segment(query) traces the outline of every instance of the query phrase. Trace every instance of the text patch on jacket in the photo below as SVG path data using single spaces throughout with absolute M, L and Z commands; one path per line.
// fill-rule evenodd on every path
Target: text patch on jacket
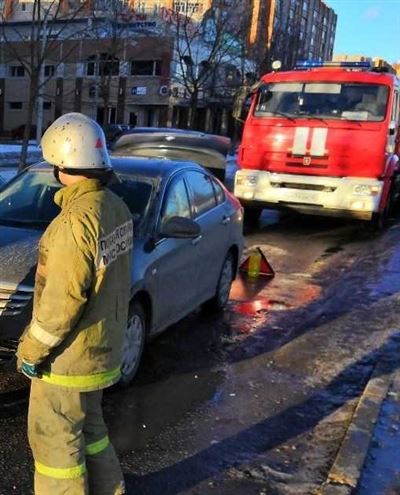
M 98 269 L 106 267 L 121 255 L 126 253 L 132 249 L 133 243 L 133 224 L 131 220 L 125 223 L 120 225 L 116 228 L 108 235 L 99 239 L 99 253 L 97 267 Z

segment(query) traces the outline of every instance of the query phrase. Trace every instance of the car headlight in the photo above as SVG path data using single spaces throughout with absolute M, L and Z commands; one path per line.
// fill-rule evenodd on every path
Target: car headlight
M 236 185 L 240 186 L 251 187 L 252 187 L 256 186 L 257 182 L 257 176 L 255 175 L 243 175 L 237 174 L 236 177 Z
M 367 196 L 375 196 L 379 194 L 381 189 L 382 188 L 378 185 L 374 185 L 358 184 L 353 187 L 353 193 L 354 195 Z

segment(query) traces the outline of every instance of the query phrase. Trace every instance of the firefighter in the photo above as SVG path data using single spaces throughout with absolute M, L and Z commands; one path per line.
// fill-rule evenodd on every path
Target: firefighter
M 34 295 L 32 320 L 20 341 L 17 352 L 19 370 L 31 379 L 31 388 L 28 419 L 28 436 L 35 463 L 34 485 L 36 495 L 117 495 L 125 493 L 122 472 L 103 420 L 101 406 L 103 389 L 119 381 L 124 333 L 127 321 L 130 289 L 130 273 L 133 227 L 130 213 L 123 201 L 103 185 L 112 171 L 103 131 L 96 122 L 79 113 L 69 113 L 57 119 L 46 131 L 41 142 L 44 159 L 54 167 L 54 175 L 63 186 L 53 198 L 62 210 L 50 224 L 40 240 Z

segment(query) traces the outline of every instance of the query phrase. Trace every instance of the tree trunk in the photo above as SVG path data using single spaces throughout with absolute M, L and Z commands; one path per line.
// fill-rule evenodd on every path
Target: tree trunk
M 188 125 L 189 123 L 189 129 L 193 130 L 195 126 L 197 109 L 198 101 L 198 93 L 196 90 L 191 96 L 190 105 L 190 109 L 189 120 Z
M 36 100 L 38 86 L 38 82 L 36 77 L 31 77 L 30 86 L 30 93 L 29 97 L 28 106 L 27 118 L 25 126 L 20 158 L 19 164 L 18 171 L 23 171 L 28 165 L 27 160 L 28 152 L 28 148 L 33 117 Z
M 109 124 L 108 119 L 110 100 L 111 78 L 107 76 L 105 82 L 104 80 L 104 84 L 101 85 L 102 91 L 102 96 L 104 107 L 103 121 L 102 123 L 103 129 Z

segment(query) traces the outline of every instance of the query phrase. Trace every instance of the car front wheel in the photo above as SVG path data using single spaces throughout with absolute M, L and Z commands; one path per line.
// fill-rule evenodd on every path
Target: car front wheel
M 130 307 L 123 347 L 120 384 L 122 386 L 128 386 L 136 375 L 143 351 L 146 333 L 146 320 L 145 313 L 141 304 L 137 302 L 133 302 Z
M 232 283 L 234 278 L 234 260 L 233 256 L 231 252 L 229 252 L 226 257 L 223 264 L 220 274 L 217 287 L 216 293 L 214 297 L 207 302 L 208 307 L 213 310 L 220 311 L 224 309 L 229 299 L 230 292 Z

